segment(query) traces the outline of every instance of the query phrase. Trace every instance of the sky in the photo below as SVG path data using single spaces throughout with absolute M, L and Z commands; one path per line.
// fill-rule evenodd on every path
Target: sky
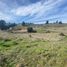
M 18 23 L 23 21 L 27 22 L 38 23 L 43 23 L 47 20 L 55 22 L 57 20 L 59 20 L 60 22 L 60 20 L 64 22 L 67 22 L 67 0 L 0 0 L 0 21 L 1 19 L 6 21 L 9 22 L 17 22 Z

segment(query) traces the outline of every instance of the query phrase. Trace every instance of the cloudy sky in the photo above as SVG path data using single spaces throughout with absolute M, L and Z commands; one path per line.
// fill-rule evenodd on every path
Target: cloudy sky
M 9 22 L 9 21 L 14 22 L 19 22 L 23 21 L 30 22 L 37 22 L 35 23 L 41 22 L 41 23 L 47 20 L 53 21 L 60 20 L 64 21 L 65 23 L 67 20 L 67 0 L 0 0 L 0 19 L 3 19 Z

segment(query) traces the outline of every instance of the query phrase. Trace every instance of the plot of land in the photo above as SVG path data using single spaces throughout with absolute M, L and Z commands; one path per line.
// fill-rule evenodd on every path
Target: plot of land
M 52 27 L 50 28 L 43 28 L 37 29 L 37 33 L 13 33 L 2 31 L 0 31 L 0 67 L 67 67 L 67 27 L 58 28 Z M 61 35 L 62 32 L 64 35 Z

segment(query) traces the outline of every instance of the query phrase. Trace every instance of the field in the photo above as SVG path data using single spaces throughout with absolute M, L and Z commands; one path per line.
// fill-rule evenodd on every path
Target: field
M 12 33 L 4 31 L 0 31 L 0 67 L 67 67 L 67 25 L 54 25 L 56 26 L 46 25 L 48 26 L 43 26 L 35 27 L 35 28 L 37 31 L 37 33 L 21 33 L 23 32 L 19 33 Z

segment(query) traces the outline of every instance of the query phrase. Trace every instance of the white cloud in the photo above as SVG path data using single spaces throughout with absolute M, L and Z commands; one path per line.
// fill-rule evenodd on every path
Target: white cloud
M 3 13 L 1 11 L 0 13 L 0 19 L 2 19 L 8 21 L 12 20 L 11 16 Z
M 18 17 L 18 19 L 23 16 L 24 17 L 26 18 L 26 15 L 28 19 L 24 21 L 37 21 L 37 20 L 46 20 L 47 19 L 57 18 L 57 17 L 63 16 L 64 18 L 65 14 L 67 15 L 66 12 L 67 11 L 67 7 L 66 8 L 64 7 L 64 10 L 63 11 L 59 11 L 60 8 L 59 7 L 60 5 L 62 5 L 63 2 L 64 2 L 65 0 L 42 0 L 40 2 L 37 2 L 32 4 L 30 4 L 28 6 L 24 6 L 22 5 L 22 6 L 19 6 L 17 8 L 11 8 L 10 14 L 11 13 L 10 16 L 6 14 L 0 13 L 0 18 L 8 19 L 9 21 L 10 19 L 14 19 L 14 17 Z M 6 10 L 6 8 L 5 7 L 7 7 L 7 6 L 5 6 L 5 4 L 3 4 L 4 10 Z M 1 6 L 0 9 L 2 10 Z M 65 13 L 64 16 L 63 13 Z M 0 5 L 2 4 L 2 3 Z M 12 16 L 11 15 L 12 14 Z M 15 16 L 13 17 L 13 16 Z M 19 17 L 19 16 L 21 16 Z M 24 0 L 23 0 L 24 1 Z M 23 19 L 23 18 L 22 19 Z
M 34 18 L 34 20 L 39 18 L 39 20 L 42 16 L 42 18 L 47 16 L 47 15 L 55 12 L 58 11 L 58 6 L 59 6 L 61 2 L 62 4 L 62 0 L 55 0 L 57 1 L 52 0 L 48 1 L 50 0 L 46 1 L 42 6 L 43 6 L 42 10 L 40 10 Z M 58 12 L 58 13 L 59 13 L 60 12 Z
M 21 6 L 16 9 L 11 10 L 12 13 L 17 16 L 28 16 L 26 15 L 33 16 L 35 14 L 37 15 L 33 17 L 36 17 L 33 19 L 37 18 L 36 19 L 44 15 L 45 13 L 45 16 L 50 13 L 51 13 L 51 11 L 57 7 L 57 6 L 61 4 L 58 4 L 62 2 L 62 0 L 55 0 L 57 1 L 51 0 L 46 0 L 44 3 L 40 2 L 38 2 L 34 4 L 32 4 L 28 6 Z M 56 8 L 56 10 L 57 10 L 57 9 Z
M 13 15 L 22 16 L 32 15 L 30 16 L 34 15 L 34 14 L 39 12 L 43 7 L 39 1 L 38 3 L 27 6 L 23 6 L 16 8 L 18 9 L 11 10 L 12 14 L 13 13 L 15 14 Z

